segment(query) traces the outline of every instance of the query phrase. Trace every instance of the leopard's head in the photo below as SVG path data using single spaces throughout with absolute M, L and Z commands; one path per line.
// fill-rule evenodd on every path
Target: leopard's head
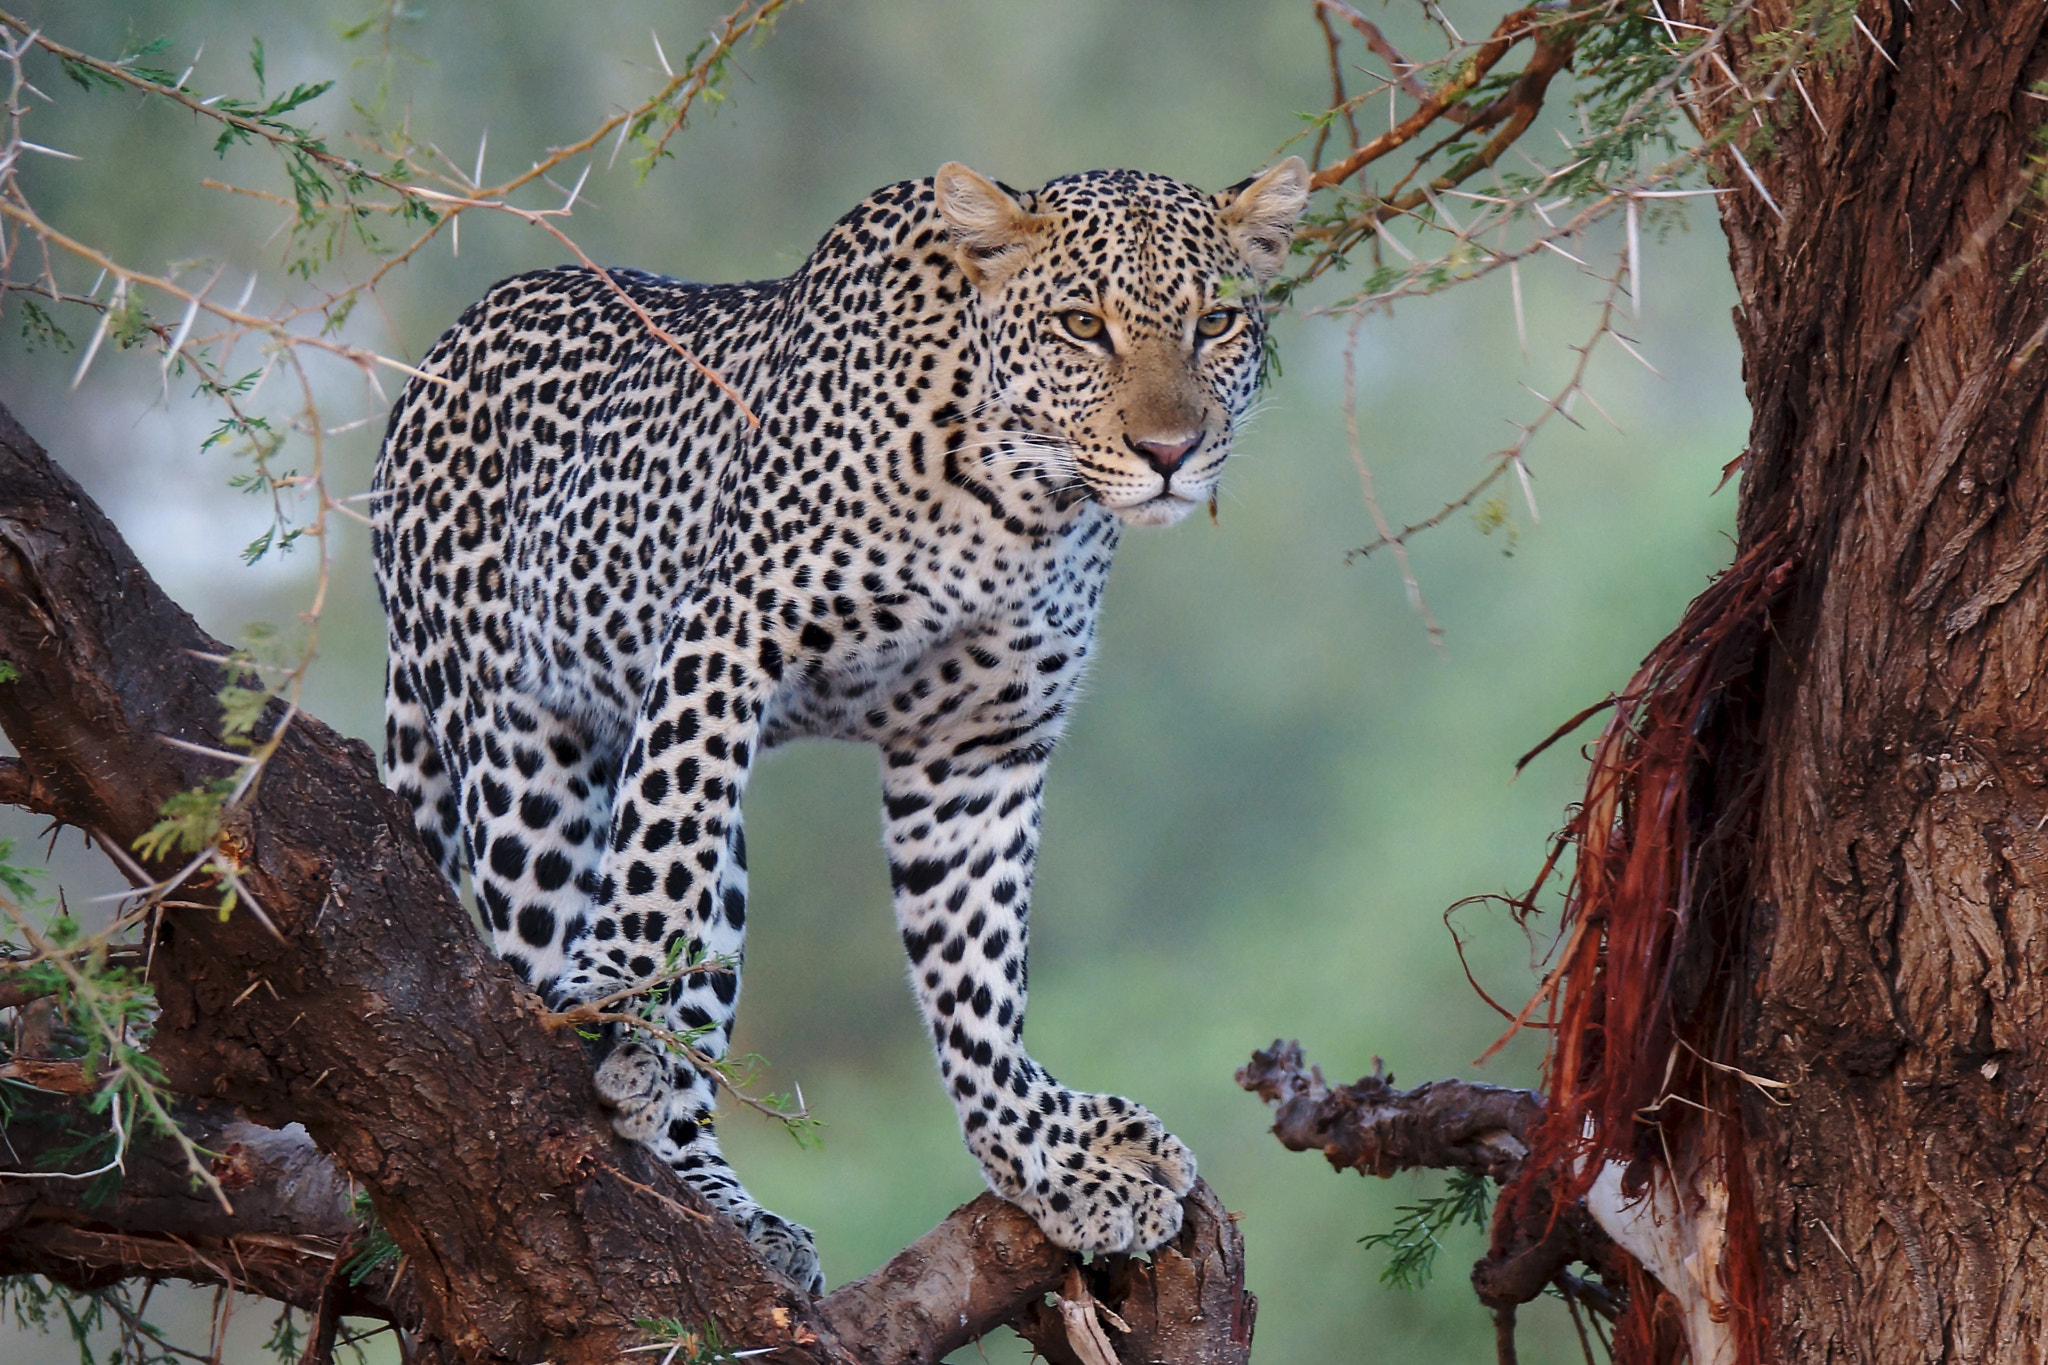
M 1166 177 L 1122 170 L 1088 172 L 1058 179 L 1036 192 L 1015 193 L 954 162 L 939 169 L 934 196 L 961 268 L 979 297 L 990 376 L 1008 433 L 988 457 L 1029 460 L 1059 487 L 1081 490 L 1129 524 L 1171 524 L 1212 497 L 1235 431 L 1258 383 L 1267 329 L 1259 292 L 1280 270 L 1309 191 L 1309 172 L 1300 158 L 1291 156 L 1256 177 L 1212 195 Z

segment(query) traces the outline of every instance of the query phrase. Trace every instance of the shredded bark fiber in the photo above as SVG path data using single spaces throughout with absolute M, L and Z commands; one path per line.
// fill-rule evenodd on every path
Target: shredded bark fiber
M 1709 1168 L 1729 1187 L 1727 1247 L 1755 1247 L 1755 1218 L 1742 1160 L 1735 1025 L 1742 967 L 1754 928 L 1745 875 L 1757 828 L 1742 756 L 1755 752 L 1756 660 L 1795 565 L 1779 537 L 1757 543 L 1695 601 L 1680 625 L 1641 665 L 1594 747 L 1586 794 L 1517 913 L 1532 913 L 1566 846 L 1576 848 L 1560 928 L 1562 945 L 1550 975 L 1508 1031 L 1535 1025 L 1551 1032 L 1544 1084 L 1550 1101 L 1521 1169 L 1502 1191 L 1490 1259 L 1508 1256 L 1532 1214 L 1575 1206 L 1608 1161 L 1625 1165 L 1624 1192 L 1636 1196 L 1669 1171 Z M 1617 1333 L 1616 1357 L 1633 1365 L 1680 1359 L 1685 1337 L 1672 1329 L 1669 1298 L 1638 1268 Z M 1747 1365 L 1763 1361 L 1764 1326 L 1755 1258 L 1739 1250 L 1722 1258 L 1719 1290 Z

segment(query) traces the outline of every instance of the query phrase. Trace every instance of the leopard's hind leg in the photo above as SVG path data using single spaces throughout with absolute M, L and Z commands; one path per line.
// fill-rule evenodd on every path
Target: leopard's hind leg
M 393 637 L 387 659 L 384 783 L 408 802 L 419 834 L 450 884 L 457 884 L 464 862 L 455 780 L 442 758 L 431 713 L 424 700 L 421 681 L 413 665 L 406 659 L 401 643 Z
M 636 1015 L 648 995 L 663 1001 L 665 1030 L 714 1063 L 726 1055 L 737 992 L 747 883 L 737 801 L 745 770 L 729 763 L 733 804 L 723 819 L 681 820 L 702 834 L 658 833 L 642 763 L 649 743 L 645 717 L 625 758 L 582 726 L 518 692 L 472 686 L 464 706 L 457 782 L 479 908 L 498 952 L 531 982 L 554 1011 L 613 997 L 607 1012 Z M 598 1068 L 595 1084 L 620 1136 L 642 1143 L 741 1228 L 769 1262 L 814 1293 L 824 1284 L 809 1231 L 759 1206 L 723 1157 L 714 1126 L 714 1077 L 663 1041 L 626 1023 L 607 1026 L 610 1051 Z M 706 958 L 706 969 L 671 976 L 670 951 L 682 968 L 689 949 Z M 668 872 L 657 880 L 649 866 L 658 851 L 672 855 Z M 622 768 L 631 791 L 619 794 Z
M 491 936 L 494 951 L 536 988 L 551 1009 L 561 1009 L 582 999 L 563 991 L 562 979 L 570 954 L 589 930 L 597 871 L 602 862 L 618 765 L 615 753 L 586 727 L 517 692 L 477 690 L 464 708 L 468 743 L 458 760 L 461 812 L 481 918 Z

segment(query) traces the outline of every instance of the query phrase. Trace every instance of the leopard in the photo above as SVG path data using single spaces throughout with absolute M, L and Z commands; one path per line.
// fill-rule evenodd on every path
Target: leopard
M 713 1109 L 735 1017 L 749 908 L 742 800 L 760 755 L 800 736 L 862 742 L 879 751 L 884 849 L 910 984 L 964 1139 L 992 1191 L 1026 1212 L 1053 1243 L 1080 1253 L 1145 1254 L 1177 1235 L 1196 1157 L 1139 1103 L 1064 1086 L 1024 1049 L 1028 923 L 1047 771 L 1093 652 L 1107 574 L 1124 528 L 1169 525 L 1208 505 L 1265 367 L 1269 319 L 1263 291 L 1284 268 L 1311 183 L 1301 158 L 1292 157 L 1214 194 L 1156 173 L 1102 169 L 1018 191 L 958 163 L 875 192 L 835 224 L 797 270 L 782 279 L 713 285 L 585 264 L 537 270 L 498 283 L 432 346 L 390 416 L 373 480 L 373 559 L 389 627 L 384 772 L 450 883 L 467 874 L 493 951 L 557 1013 L 593 1003 L 659 1020 L 662 1034 L 612 1021 L 593 1048 L 596 1092 L 618 1136 L 643 1145 L 741 1229 L 770 1267 L 813 1294 L 825 1286 L 813 1233 L 756 1202 L 721 1153 Z

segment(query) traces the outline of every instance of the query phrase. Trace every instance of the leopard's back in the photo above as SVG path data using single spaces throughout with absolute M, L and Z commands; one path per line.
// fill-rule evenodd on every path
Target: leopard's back
M 706 286 L 623 269 L 608 272 L 617 290 L 591 269 L 557 267 L 505 280 L 466 313 L 432 349 L 395 414 L 377 465 L 376 564 L 388 610 L 413 628 L 396 646 L 431 694 L 470 678 L 485 692 L 510 685 L 607 728 L 623 729 L 640 694 L 664 618 L 704 557 L 720 516 L 730 513 L 738 452 L 750 426 L 736 395 L 756 382 L 774 337 L 780 283 Z

